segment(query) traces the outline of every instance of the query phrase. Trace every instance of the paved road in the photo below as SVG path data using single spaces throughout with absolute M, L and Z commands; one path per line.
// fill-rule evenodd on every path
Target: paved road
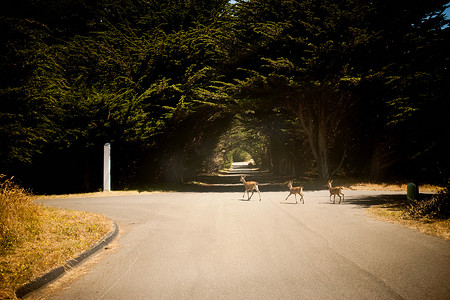
M 404 227 L 375 220 L 365 213 L 365 208 L 375 200 L 396 197 L 397 193 L 386 193 L 346 191 L 347 204 L 335 205 L 329 204 L 327 191 L 305 192 L 305 204 L 296 204 L 292 196 L 286 203 L 287 192 L 265 192 L 261 186 L 262 200 L 242 201 L 242 192 L 202 193 L 189 192 L 79 199 L 45 200 L 47 205 L 102 213 L 116 221 L 122 232 L 118 240 L 118 248 L 106 255 L 82 277 L 53 292 L 49 299 L 402 299 L 450 299 L 450 242 L 425 235 Z

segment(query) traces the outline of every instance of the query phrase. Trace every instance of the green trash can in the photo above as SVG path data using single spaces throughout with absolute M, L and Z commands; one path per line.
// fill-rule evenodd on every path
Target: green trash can
M 411 202 L 417 199 L 419 193 L 417 185 L 413 183 L 408 183 L 407 186 L 407 198 L 408 202 Z

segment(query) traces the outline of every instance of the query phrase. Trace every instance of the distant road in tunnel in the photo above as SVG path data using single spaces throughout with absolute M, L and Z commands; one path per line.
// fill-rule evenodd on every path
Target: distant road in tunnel
M 338 205 L 329 203 L 328 191 L 305 191 L 305 204 L 296 204 L 293 197 L 286 201 L 287 191 L 265 192 L 261 186 L 262 202 L 242 200 L 243 186 L 239 191 L 209 192 L 183 192 L 91 198 L 44 200 L 45 205 L 102 213 L 117 222 L 121 230 L 115 250 L 103 251 L 100 261 L 87 269 L 86 274 L 55 289 L 46 288 L 29 297 L 42 296 L 47 299 L 448 299 L 450 292 L 450 242 L 426 235 L 399 225 L 381 222 L 367 215 L 365 208 L 381 199 L 404 196 L 394 192 L 345 191 L 346 203 Z

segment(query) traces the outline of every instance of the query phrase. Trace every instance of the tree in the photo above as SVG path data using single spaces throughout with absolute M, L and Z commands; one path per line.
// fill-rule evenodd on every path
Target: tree
M 363 26 L 362 16 L 367 7 L 354 1 L 329 1 L 322 3 L 311 1 L 249 1 L 243 1 L 238 15 L 243 15 L 243 24 L 238 25 L 244 38 L 250 36 L 258 41 L 250 49 L 257 58 L 251 60 L 247 68 L 249 77 L 241 82 L 241 90 L 247 90 L 246 97 L 271 97 L 277 99 L 276 106 L 287 106 L 289 110 L 288 117 L 298 124 L 297 128 L 307 137 L 311 152 L 315 159 L 320 178 L 329 178 L 331 173 L 329 165 L 329 151 L 343 139 L 340 135 L 346 131 L 345 125 L 354 100 L 351 92 L 354 84 L 358 83 L 360 76 L 346 57 L 352 58 L 353 54 L 367 43 L 370 37 Z M 281 9 L 273 10 L 274 5 Z M 340 152 L 345 153 L 345 146 Z M 353 24 L 352 28 L 346 25 Z
M 377 1 L 367 17 L 369 30 L 376 33 L 376 37 L 370 44 L 369 59 L 363 60 L 361 64 L 366 71 L 361 84 L 360 94 L 366 100 L 359 116 L 365 116 L 361 123 L 367 129 L 365 134 L 369 144 L 368 148 L 373 149 L 369 173 L 372 179 L 381 179 L 390 173 L 395 176 L 402 176 L 413 174 L 416 180 L 420 177 L 443 177 L 449 163 L 441 149 L 445 143 L 441 143 L 442 129 L 448 127 L 447 118 L 441 115 L 440 111 L 446 111 L 448 90 L 443 84 L 448 78 L 448 63 L 449 59 L 447 42 L 449 33 L 448 22 L 443 15 L 445 1 L 414 2 L 398 1 L 394 2 L 384 1 Z M 427 175 L 419 175 L 425 169 L 429 170 Z M 360 144 L 367 143 L 360 140 Z
M 182 181 L 203 169 L 202 158 L 211 156 L 220 137 L 229 127 L 233 116 L 238 114 L 246 131 L 263 134 L 264 145 L 248 150 L 262 164 L 278 174 L 300 174 L 306 172 L 311 159 L 320 178 L 328 178 L 341 168 L 359 175 L 369 173 L 378 178 L 389 173 L 398 176 L 427 168 L 426 178 L 433 176 L 433 168 L 445 175 L 449 163 L 443 142 L 438 142 L 449 125 L 445 113 L 448 108 L 448 47 L 449 29 L 442 14 L 446 1 L 404 1 L 328 0 L 324 1 L 302 0 L 240 1 L 230 6 L 227 0 L 205 1 L 92 1 L 59 1 L 17 1 L 0 19 L 2 31 L 0 85 L 0 152 L 2 172 L 13 173 L 31 182 L 33 178 L 58 179 L 64 157 L 71 156 L 73 163 L 70 167 L 75 180 L 71 190 L 94 190 L 99 186 L 96 154 L 105 142 L 113 142 L 116 150 L 115 170 L 122 186 L 137 182 L 139 174 L 151 174 L 153 180 Z M 35 175 L 46 171 L 45 177 Z M 161 167 L 168 161 L 170 168 Z
M 11 33 L 6 39 L 5 59 L 7 70 L 18 70 L 16 61 L 29 67 L 25 72 L 18 74 L 19 80 L 5 80 L 2 96 L 11 99 L 1 112 L 7 117 L 2 125 L 0 136 L 5 142 L 1 150 L 7 162 L 4 172 L 19 172 L 18 163 L 24 163 L 23 177 L 32 176 L 40 166 L 48 165 L 47 181 L 60 171 L 61 158 L 71 154 L 76 176 L 86 178 L 81 185 L 86 190 L 95 189 L 99 182 L 93 182 L 90 174 L 99 167 L 93 166 L 94 156 L 103 143 L 112 141 L 125 154 L 116 156 L 117 169 L 128 173 L 136 169 L 140 156 L 151 149 L 165 149 L 160 143 L 168 142 L 175 146 L 173 142 L 162 138 L 175 132 L 196 114 L 205 121 L 198 131 L 203 132 L 213 118 L 204 112 L 204 108 L 216 105 L 214 99 L 204 99 L 199 89 L 216 76 L 215 67 L 222 55 L 220 46 L 226 39 L 222 30 L 215 25 L 228 1 L 189 1 L 173 1 L 162 3 L 151 1 L 97 2 L 90 6 L 83 2 L 62 1 L 57 3 L 49 2 L 34 2 L 25 7 L 26 12 L 16 10 L 13 18 L 2 18 L 3 24 Z M 78 5 L 82 15 L 78 25 L 71 27 L 66 24 L 74 12 L 71 8 Z M 185 142 L 175 145 L 183 148 L 194 144 L 195 135 L 190 131 L 188 136 L 183 136 Z M 21 36 L 17 37 L 17 33 L 25 36 L 24 43 L 17 51 Z M 57 10 L 57 15 L 38 12 Z M 8 57 L 12 53 L 15 60 L 10 63 Z M 165 157 L 162 153 L 158 153 L 161 160 Z M 24 29 L 15 24 L 25 24 Z
M 290 112 L 286 114 L 308 140 L 311 152 L 316 162 L 319 178 L 326 178 L 334 174 L 344 162 L 345 155 L 360 151 L 364 137 L 381 141 L 374 147 L 373 166 L 394 167 L 406 141 L 397 137 L 406 124 L 413 120 L 414 111 L 422 110 L 422 105 L 429 106 L 435 96 L 431 93 L 422 94 L 424 90 L 429 90 L 426 84 L 415 90 L 418 82 L 434 85 L 445 77 L 447 68 L 439 66 L 436 61 L 430 64 L 421 64 L 425 57 L 446 59 L 441 55 L 416 55 L 432 49 L 439 54 L 447 47 L 439 42 L 445 39 L 439 37 L 446 22 L 442 17 L 445 1 L 394 3 L 387 1 L 254 1 L 239 1 L 236 11 L 237 20 L 235 29 L 242 43 L 242 48 L 247 50 L 245 65 L 238 74 L 238 88 L 244 97 L 253 98 L 256 105 L 262 97 L 276 99 L 275 107 L 287 106 Z M 378 151 L 387 141 L 396 142 L 390 151 Z M 389 159 L 379 163 L 376 156 L 383 153 L 379 158 Z M 363 163 L 360 159 L 355 167 L 361 169 Z M 330 164 L 334 166 L 334 171 L 330 170 Z M 439 91 L 446 90 L 440 86 Z M 403 137 L 411 138 L 409 134 Z

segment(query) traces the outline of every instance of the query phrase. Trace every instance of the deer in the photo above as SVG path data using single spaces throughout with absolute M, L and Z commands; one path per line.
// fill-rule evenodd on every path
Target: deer
M 241 175 L 240 181 L 244 184 L 245 189 L 244 193 L 243 198 L 245 197 L 245 193 L 247 192 L 248 198 L 248 200 L 250 200 L 254 193 L 254 189 L 255 190 L 258 192 L 259 196 L 259 201 L 261 201 L 261 195 L 258 187 L 258 183 L 254 181 L 245 181 L 245 177 L 247 176 Z M 252 195 L 250 196 L 249 197 L 249 192 L 252 191 Z
M 333 202 L 332 202 L 334 205 L 335 201 L 336 194 L 339 198 L 340 199 L 338 204 L 342 203 L 341 202 L 341 194 L 342 196 L 342 201 L 345 202 L 344 194 L 343 191 L 342 193 L 343 189 L 342 187 L 332 187 L 332 180 L 328 180 L 328 186 L 330 194 L 330 203 L 331 201 L 331 196 L 334 196 Z
M 294 194 L 296 202 L 297 203 L 298 203 L 296 198 L 296 194 L 299 194 L 300 198 L 300 200 L 302 200 L 303 205 L 304 203 L 304 201 L 303 186 L 297 187 L 293 187 L 293 182 L 291 179 L 288 183 L 289 191 L 290 189 L 290 194 L 286 197 L 285 201 L 293 194 Z

